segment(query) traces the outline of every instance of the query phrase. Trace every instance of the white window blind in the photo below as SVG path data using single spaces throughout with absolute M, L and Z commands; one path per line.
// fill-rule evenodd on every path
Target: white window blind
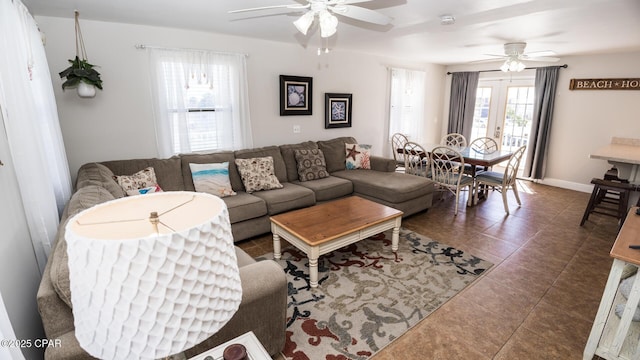
M 218 150 L 233 150 L 252 146 L 252 141 L 244 54 L 224 54 L 194 50 L 172 50 L 151 48 L 150 59 L 154 73 L 152 73 L 155 108 L 156 129 L 160 156 L 167 157 L 175 154 Z

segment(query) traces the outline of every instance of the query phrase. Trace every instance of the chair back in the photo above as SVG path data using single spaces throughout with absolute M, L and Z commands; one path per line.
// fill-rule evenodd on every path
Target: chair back
M 403 145 L 403 152 L 405 160 L 405 173 L 411 174 L 420 176 L 429 177 L 430 171 L 430 167 L 428 154 L 422 146 L 418 143 L 409 141 Z
M 448 188 L 458 188 L 461 180 L 464 175 L 464 159 L 459 151 L 447 146 L 437 146 L 430 152 L 431 174 L 432 180 L 439 184 Z
M 498 150 L 498 144 L 493 138 L 489 137 L 481 137 L 476 139 L 471 142 L 470 147 L 472 150 L 482 154 L 489 154 L 494 152 Z
M 465 137 L 461 134 L 457 133 L 452 133 L 445 135 L 441 140 L 441 145 L 444 145 L 452 147 L 466 147 L 467 145 L 467 141 Z
M 407 136 L 401 133 L 394 133 L 391 138 L 391 145 L 393 158 L 396 162 L 396 163 L 400 165 L 405 163 L 405 159 L 403 157 L 403 152 L 404 146 L 408 141 Z
M 517 178 L 517 174 L 520 162 L 524 153 L 527 147 L 523 145 L 516 150 L 509 159 L 504 173 L 503 182 L 503 187 L 511 185 L 515 182 Z

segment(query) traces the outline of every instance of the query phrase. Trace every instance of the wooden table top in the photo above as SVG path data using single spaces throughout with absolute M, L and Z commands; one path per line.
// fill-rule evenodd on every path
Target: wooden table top
M 276 215 L 270 218 L 272 222 L 285 229 L 312 246 L 319 245 L 323 243 L 388 220 L 401 216 L 404 212 L 357 196 L 352 196 L 324 203 L 305 208 Z
M 630 249 L 628 245 L 640 245 L 640 215 L 635 214 L 638 207 L 633 206 L 630 210 L 611 250 L 610 255 L 615 258 L 640 266 L 640 249 Z
M 640 164 L 640 144 L 636 145 L 627 143 L 611 143 L 600 148 L 591 154 L 590 155 L 591 158 L 633 164 Z

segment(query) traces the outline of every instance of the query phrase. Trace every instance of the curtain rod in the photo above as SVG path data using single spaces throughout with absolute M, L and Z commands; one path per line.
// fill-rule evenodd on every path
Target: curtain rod
M 503 70 L 496 69 L 494 70 L 480 70 L 476 72 L 496 72 L 500 71 L 501 72 Z M 543 67 L 526 67 L 526 68 L 522 70 L 526 70 L 542 68 Z M 566 68 L 569 66 L 566 64 L 559 66 L 562 68 Z M 447 75 L 450 75 L 459 72 L 447 72 Z
M 210 52 L 218 54 L 227 55 L 242 55 L 246 57 L 250 56 L 248 54 L 228 52 L 223 52 L 212 50 L 203 49 L 185 48 L 173 48 L 157 46 L 141 44 L 137 44 L 136 43 L 135 48 L 139 50 L 150 49 L 170 50 L 175 51 L 203 51 Z

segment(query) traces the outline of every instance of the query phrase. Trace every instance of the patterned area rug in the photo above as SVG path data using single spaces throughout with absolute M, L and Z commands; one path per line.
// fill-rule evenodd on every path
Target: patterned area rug
M 304 253 L 292 247 L 283 250 L 282 260 L 277 260 L 286 273 L 288 281 L 287 339 L 283 354 L 286 359 L 301 360 L 317 360 L 367 359 L 404 333 L 476 279 L 485 271 L 491 267 L 491 263 L 430 239 L 417 233 L 402 229 L 400 233 L 400 245 L 396 255 L 391 250 L 391 230 L 319 257 L 319 286 L 313 290 L 309 285 L 308 261 Z M 272 253 L 260 258 L 272 259 Z

